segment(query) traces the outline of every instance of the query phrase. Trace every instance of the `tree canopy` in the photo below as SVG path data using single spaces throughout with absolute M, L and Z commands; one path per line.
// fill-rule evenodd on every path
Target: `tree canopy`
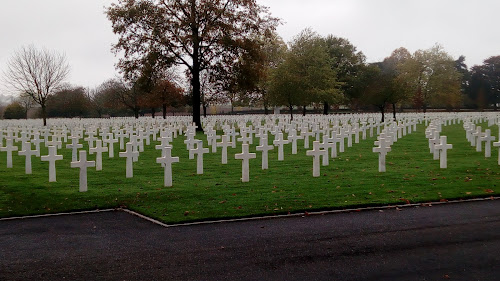
M 255 0 L 138 0 L 119 0 L 118 4 L 112 4 L 107 10 L 107 14 L 112 23 L 113 31 L 120 36 L 118 43 L 114 45 L 114 50 L 118 52 L 123 51 L 124 57 L 120 62 L 119 66 L 123 69 L 134 62 L 139 61 L 153 51 L 163 60 L 187 67 L 191 79 L 193 116 L 193 121 L 201 130 L 200 111 L 200 73 L 205 70 L 213 68 L 219 63 L 232 58 L 237 59 L 246 49 L 248 40 L 275 29 L 278 20 L 270 16 L 267 8 L 258 4 Z

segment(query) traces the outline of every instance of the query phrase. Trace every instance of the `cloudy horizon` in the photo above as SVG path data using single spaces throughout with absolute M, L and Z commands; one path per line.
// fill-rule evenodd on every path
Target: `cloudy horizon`
M 257 0 L 257 2 L 269 7 L 272 15 L 281 18 L 284 24 L 278 27 L 278 32 L 287 43 L 305 28 L 309 27 L 323 36 L 330 34 L 348 39 L 357 49 L 365 54 L 368 62 L 381 61 L 395 49 L 405 47 L 412 53 L 420 49 L 428 49 L 438 42 L 455 60 L 461 55 L 466 56 L 466 62 L 469 67 L 480 64 L 490 56 L 500 55 L 500 37 L 495 29 L 500 24 L 500 19 L 496 14 L 500 7 L 500 2 L 491 0 L 474 1 L 431 0 L 409 1 L 387 0 L 372 1 L 368 0 L 309 0 L 305 6 L 303 0 Z M 0 15 L 0 30 L 4 41 L 0 46 L 0 76 L 4 70 L 8 59 L 23 46 L 33 44 L 39 48 L 45 48 L 64 53 L 71 68 L 71 72 L 68 82 L 74 85 L 86 87 L 95 87 L 105 81 L 118 75 L 115 64 L 118 60 L 111 51 L 111 45 L 117 41 L 117 36 L 113 34 L 110 23 L 104 13 L 105 8 L 116 0 L 74 0 L 70 1 L 56 0 L 33 1 L 27 0 L 4 0 Z M 9 94 L 4 85 L 0 85 L 0 96 Z

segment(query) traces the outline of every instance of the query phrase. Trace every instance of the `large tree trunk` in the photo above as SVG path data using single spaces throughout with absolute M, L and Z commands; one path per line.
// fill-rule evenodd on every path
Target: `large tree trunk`
M 293 106 L 291 105 L 289 105 L 290 114 L 291 116 L 291 120 L 293 120 Z
M 151 111 L 152 118 L 155 118 L 155 115 L 156 111 L 154 107 L 153 108 L 152 106 Z
M 192 81 L 193 93 L 192 100 L 193 118 L 193 122 L 197 127 L 197 131 L 202 131 L 201 119 L 200 108 L 201 101 L 200 100 L 200 75 L 199 62 L 195 59 L 196 62 L 193 65 L 193 76 Z M 196 54 L 196 58 L 197 58 L 198 54 Z M 197 50 L 196 53 L 198 52 Z
M 43 124 L 45 126 L 47 126 L 47 119 L 46 106 L 43 102 L 41 105 L 42 112 Z
M 162 106 L 163 115 L 163 119 L 166 119 L 167 104 L 165 103 L 163 103 Z
M 139 117 L 139 108 L 135 107 L 133 110 L 134 112 L 134 116 L 137 120 Z
M 203 109 L 203 115 L 206 119 L 207 115 L 207 108 L 206 104 L 203 103 L 202 105 Z
M 394 121 L 396 121 L 396 104 L 394 103 L 392 103 L 393 117 Z
M 304 117 L 306 114 L 306 106 L 303 106 L 302 110 L 303 112 L 302 113 Z
M 329 113 L 329 106 L 328 102 L 324 101 L 326 102 L 324 102 L 323 115 L 328 115 Z
M 383 123 L 385 120 L 385 105 L 381 105 L 383 106 L 379 106 L 379 109 L 381 113 L 381 122 Z
M 191 1 L 191 13 L 192 17 L 191 28 L 193 44 L 193 52 L 192 59 L 193 57 L 192 74 L 192 82 L 191 80 L 193 91 L 192 101 L 193 115 L 193 122 L 197 127 L 196 131 L 203 131 L 201 120 L 200 112 L 201 98 L 200 69 L 200 57 L 199 50 L 200 44 L 198 23 L 196 21 L 195 15 L 197 14 L 196 7 L 196 1 Z

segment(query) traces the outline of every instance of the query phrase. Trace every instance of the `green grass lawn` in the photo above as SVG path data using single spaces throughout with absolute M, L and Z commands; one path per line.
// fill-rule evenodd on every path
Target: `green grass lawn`
M 88 170 L 88 193 L 79 193 L 79 169 L 70 168 L 71 150 L 61 149 L 64 160 L 57 162 L 57 183 L 48 183 L 48 163 L 33 157 L 33 175 L 24 175 L 24 157 L 14 155 L 14 168 L 6 169 L 6 152 L 0 152 L 0 217 L 7 217 L 81 210 L 125 207 L 168 223 L 274 214 L 282 214 L 307 211 L 424 202 L 477 197 L 486 197 L 500 194 L 497 184 L 500 178 L 500 168 L 497 163 L 497 148 L 492 149 L 492 157 L 487 159 L 467 142 L 462 124 L 443 127 L 442 135 L 446 135 L 453 146 L 448 155 L 448 169 L 439 169 L 439 160 L 432 160 L 424 133 L 424 125 L 419 125 L 418 130 L 396 142 L 387 157 L 387 173 L 378 173 L 378 154 L 372 152 L 374 138 L 370 138 L 348 148 L 326 167 L 321 166 L 321 178 L 312 178 L 312 157 L 307 157 L 301 140 L 297 156 L 291 154 L 291 145 L 285 146 L 285 161 L 277 161 L 277 147 L 269 153 L 269 170 L 261 171 L 261 153 L 257 151 L 257 159 L 250 160 L 250 183 L 241 183 L 241 160 L 234 160 L 234 154 L 241 152 L 241 146 L 228 150 L 228 165 L 221 164 L 221 149 L 215 154 L 205 154 L 204 175 L 196 175 L 196 160 L 189 160 L 182 135 L 173 142 L 172 156 L 180 156 L 180 162 L 173 164 L 173 187 L 163 187 L 163 170 L 156 160 L 161 153 L 153 147 L 159 142 L 154 142 L 141 153 L 138 162 L 134 163 L 134 178 L 125 179 L 125 158 L 118 158 L 118 144 L 115 144 L 115 159 L 103 158 L 103 171 Z M 492 126 L 492 135 L 498 136 L 498 126 Z M 200 134 L 196 138 L 205 140 L 204 135 Z M 255 152 L 255 140 L 250 152 Z M 43 149 L 41 155 L 47 155 L 47 149 Z M 89 159 L 94 160 L 95 155 L 90 155 Z M 488 127 L 484 122 L 483 129 Z

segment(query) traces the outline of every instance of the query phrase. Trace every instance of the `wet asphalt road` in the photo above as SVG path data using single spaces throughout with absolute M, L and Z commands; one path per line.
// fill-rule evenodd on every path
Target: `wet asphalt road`
M 393 209 L 312 216 L 165 228 L 122 211 L 6 221 L 0 221 L 0 280 L 373 280 L 500 280 L 500 200 L 406 208 L 399 210 Z

